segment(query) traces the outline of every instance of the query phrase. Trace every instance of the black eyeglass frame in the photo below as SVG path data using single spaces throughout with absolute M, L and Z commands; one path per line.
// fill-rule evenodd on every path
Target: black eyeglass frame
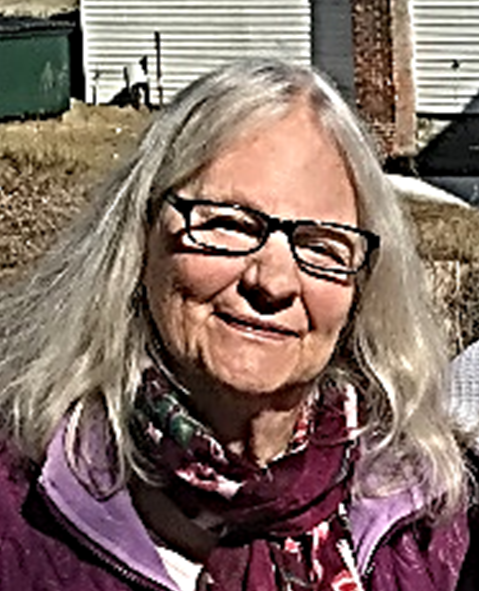
M 338 276 L 336 275 L 349 276 L 357 274 L 369 261 L 373 252 L 380 248 L 380 237 L 371 231 L 361 229 L 345 224 L 304 219 L 296 220 L 281 219 L 250 207 L 236 203 L 218 202 L 206 199 L 195 199 L 185 198 L 169 190 L 164 196 L 164 200 L 174 207 L 184 217 L 186 233 L 193 243 L 204 251 L 226 256 L 242 256 L 259 251 L 266 243 L 272 233 L 279 230 L 287 236 L 290 248 L 295 261 L 301 269 L 312 276 L 323 277 L 327 275 Z M 196 205 L 204 205 L 218 207 L 226 207 L 244 211 L 263 220 L 265 229 L 264 233 L 257 246 L 250 249 L 233 250 L 211 246 L 196 240 L 191 228 L 191 212 Z M 301 226 L 314 226 L 348 231 L 361 236 L 366 240 L 366 247 L 363 260 L 357 268 L 351 269 L 318 266 L 309 264 L 298 256 L 293 238 L 296 229 Z

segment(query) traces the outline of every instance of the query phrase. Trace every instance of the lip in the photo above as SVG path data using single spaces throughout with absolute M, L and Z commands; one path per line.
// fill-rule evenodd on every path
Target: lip
M 287 337 L 300 338 L 300 333 L 280 323 L 260 320 L 255 318 L 239 314 L 232 314 L 221 311 L 216 311 L 215 315 L 226 324 L 242 331 L 261 336 L 277 339 L 283 339 Z

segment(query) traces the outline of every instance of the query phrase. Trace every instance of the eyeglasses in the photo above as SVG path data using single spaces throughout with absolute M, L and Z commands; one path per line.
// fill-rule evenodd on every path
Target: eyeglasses
M 229 256 L 239 256 L 253 253 L 262 248 L 272 233 L 280 230 L 287 236 L 294 259 L 303 271 L 317 277 L 354 275 L 367 263 L 373 251 L 379 247 L 379 236 L 371 232 L 338 223 L 309 220 L 284 220 L 245 206 L 201 199 L 187 199 L 169 191 L 164 198 L 184 217 L 186 232 L 193 246 L 203 251 Z

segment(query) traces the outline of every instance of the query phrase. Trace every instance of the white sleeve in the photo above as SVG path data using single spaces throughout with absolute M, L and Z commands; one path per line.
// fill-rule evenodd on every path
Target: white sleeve
M 477 447 L 479 450 L 479 340 L 468 347 L 457 357 L 453 361 L 451 367 L 450 394 L 448 403 L 449 411 L 459 424 L 463 426 L 468 430 L 477 428 Z

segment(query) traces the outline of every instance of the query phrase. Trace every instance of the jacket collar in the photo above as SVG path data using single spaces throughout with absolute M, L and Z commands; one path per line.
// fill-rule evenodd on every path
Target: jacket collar
M 412 487 L 383 497 L 364 498 L 364 497 L 353 499 L 349 508 L 349 517 L 352 535 L 355 548 L 359 572 L 365 576 L 376 549 L 380 546 L 386 536 L 394 530 L 399 524 L 412 519 L 425 508 L 425 499 L 419 487 Z
M 95 499 L 75 476 L 70 467 L 65 452 L 64 440 L 66 431 L 65 422 L 52 439 L 47 451 L 47 458 L 40 475 L 39 482 L 47 496 L 66 520 L 93 544 L 131 571 L 159 585 L 177 591 L 178 587 L 169 576 L 146 530 L 135 511 L 128 489 L 124 487 L 106 499 Z
M 39 481 L 49 499 L 66 519 L 88 540 L 134 572 L 160 585 L 178 591 L 178 587 L 169 576 L 149 535 L 138 516 L 127 488 L 122 488 L 106 499 L 96 499 L 75 475 L 70 466 L 65 451 L 64 441 L 67 428 L 66 420 L 57 431 L 47 450 L 47 457 Z M 424 509 L 425 502 L 419 488 L 413 488 L 383 497 L 353 499 L 349 509 L 349 517 L 360 574 L 365 574 L 375 551 L 387 535 L 400 523 Z

